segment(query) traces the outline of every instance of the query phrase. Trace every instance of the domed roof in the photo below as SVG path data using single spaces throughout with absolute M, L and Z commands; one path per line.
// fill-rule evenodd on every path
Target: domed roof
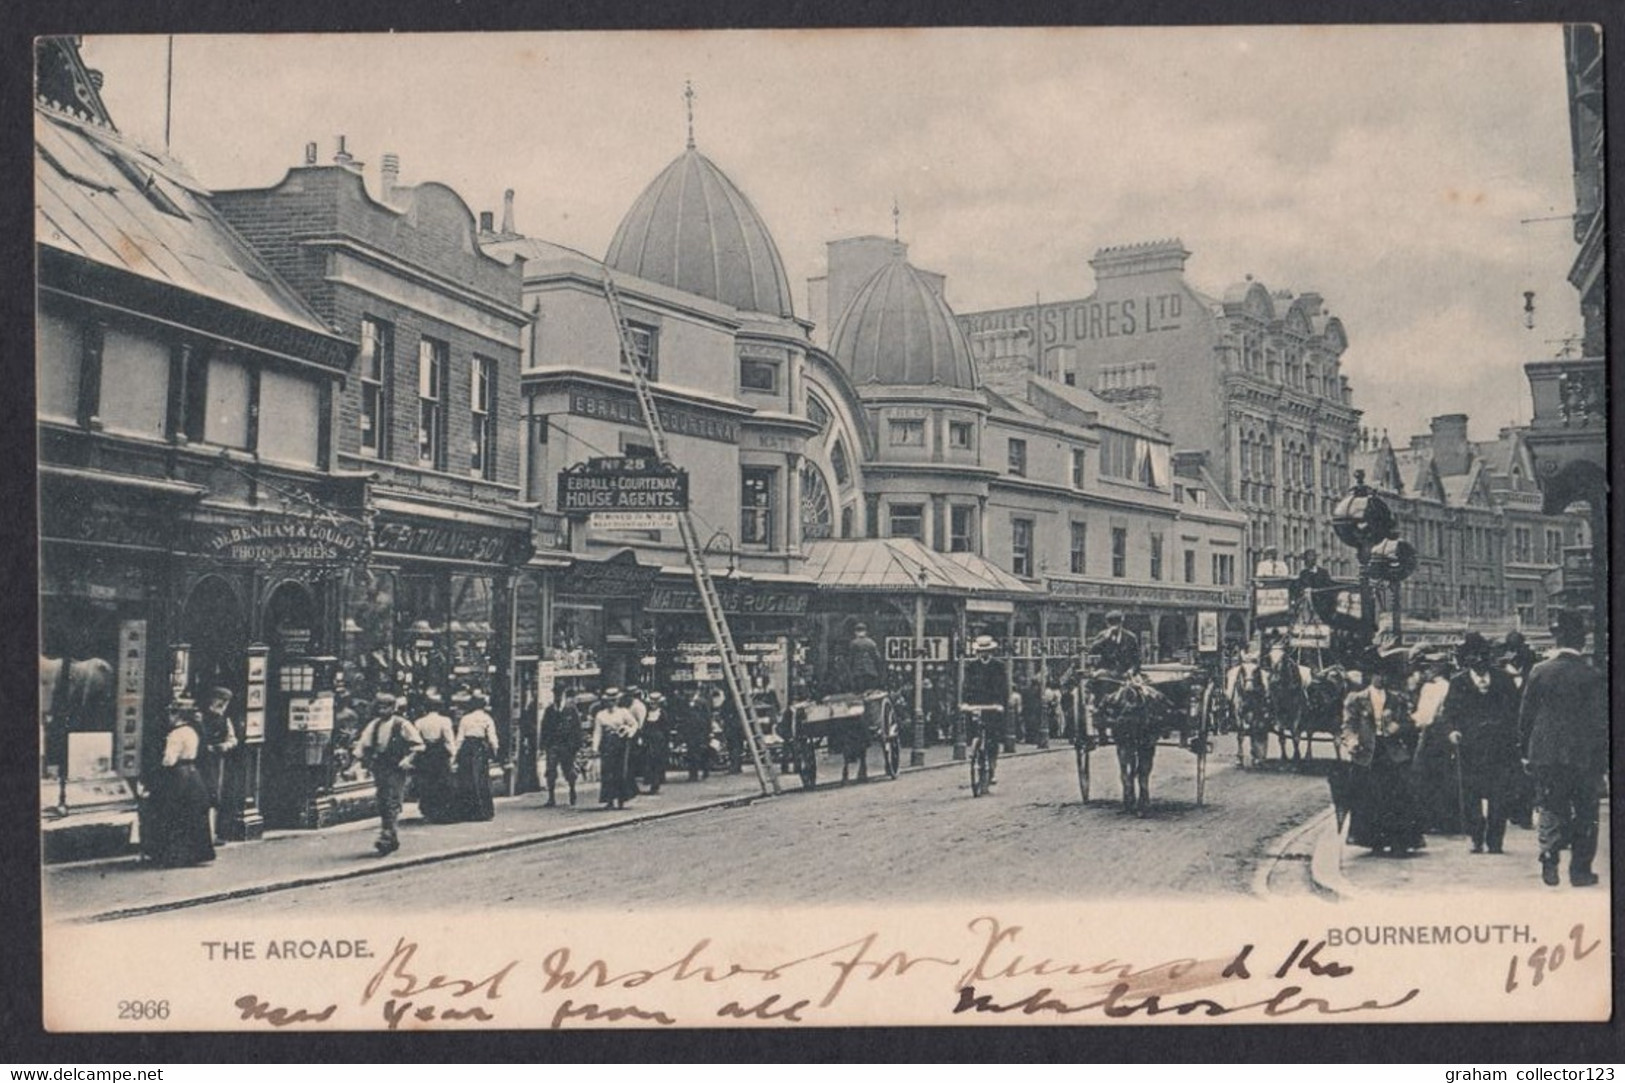
M 642 192 L 618 227 L 605 260 L 613 269 L 725 303 L 741 311 L 793 316 L 789 280 L 770 233 L 752 204 L 710 160 L 690 146 Z
M 978 386 L 970 348 L 949 306 L 929 281 L 899 255 L 877 271 L 852 299 L 831 338 L 831 352 L 858 385 L 873 383 L 896 386 L 941 386 L 969 390 Z

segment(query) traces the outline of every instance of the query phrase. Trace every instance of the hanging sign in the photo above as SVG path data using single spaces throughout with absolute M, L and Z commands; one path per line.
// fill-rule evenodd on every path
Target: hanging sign
M 120 622 L 119 646 L 117 712 L 117 740 L 116 757 L 119 775 L 126 778 L 137 778 L 141 773 L 141 753 L 145 699 L 145 681 L 148 644 L 147 620 L 129 620 Z
M 949 641 L 947 637 L 924 637 L 917 640 L 911 637 L 886 637 L 885 642 L 886 658 L 888 662 L 909 662 L 914 661 L 937 662 L 945 662 L 949 660 Z

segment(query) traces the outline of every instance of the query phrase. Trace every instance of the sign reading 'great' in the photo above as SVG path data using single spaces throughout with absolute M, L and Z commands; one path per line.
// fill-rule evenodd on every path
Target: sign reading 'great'
M 560 472 L 558 480 L 558 511 L 565 515 L 579 515 L 597 512 L 679 512 L 688 510 L 688 477 L 685 471 L 650 459 L 630 457 L 594 458 Z

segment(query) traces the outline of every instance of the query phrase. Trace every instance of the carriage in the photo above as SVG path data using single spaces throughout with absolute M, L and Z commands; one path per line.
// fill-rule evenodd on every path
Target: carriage
M 1125 810 L 1142 815 L 1149 809 L 1149 778 L 1157 746 L 1167 744 L 1187 749 L 1197 755 L 1196 803 L 1204 803 L 1208 754 L 1215 720 L 1207 692 L 1213 677 L 1204 667 L 1179 663 L 1145 664 L 1138 674 L 1123 681 L 1107 676 L 1090 677 L 1083 683 L 1095 685 L 1094 695 L 1083 690 L 1083 723 L 1075 728 L 1074 739 L 1080 794 L 1085 803 L 1089 802 L 1092 750 L 1098 745 L 1113 745 L 1117 752 Z
M 804 786 L 810 788 L 817 784 L 819 750 L 824 749 L 842 755 L 842 781 L 846 783 L 852 764 L 858 764 L 858 781 L 867 781 L 867 748 L 877 742 L 881 749 L 883 767 L 888 778 L 896 778 L 900 767 L 900 737 L 897 707 L 890 693 L 881 689 L 862 693 L 836 693 L 817 700 L 794 703 L 786 714 L 781 734 L 783 763 L 800 776 Z

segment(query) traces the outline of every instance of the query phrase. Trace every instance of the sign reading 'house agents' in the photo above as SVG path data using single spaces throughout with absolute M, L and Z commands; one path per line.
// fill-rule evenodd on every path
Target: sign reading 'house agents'
M 579 515 L 600 512 L 679 512 L 688 510 L 688 475 L 682 470 L 644 457 L 609 457 L 591 459 L 561 472 L 558 479 L 558 511 L 566 515 Z

